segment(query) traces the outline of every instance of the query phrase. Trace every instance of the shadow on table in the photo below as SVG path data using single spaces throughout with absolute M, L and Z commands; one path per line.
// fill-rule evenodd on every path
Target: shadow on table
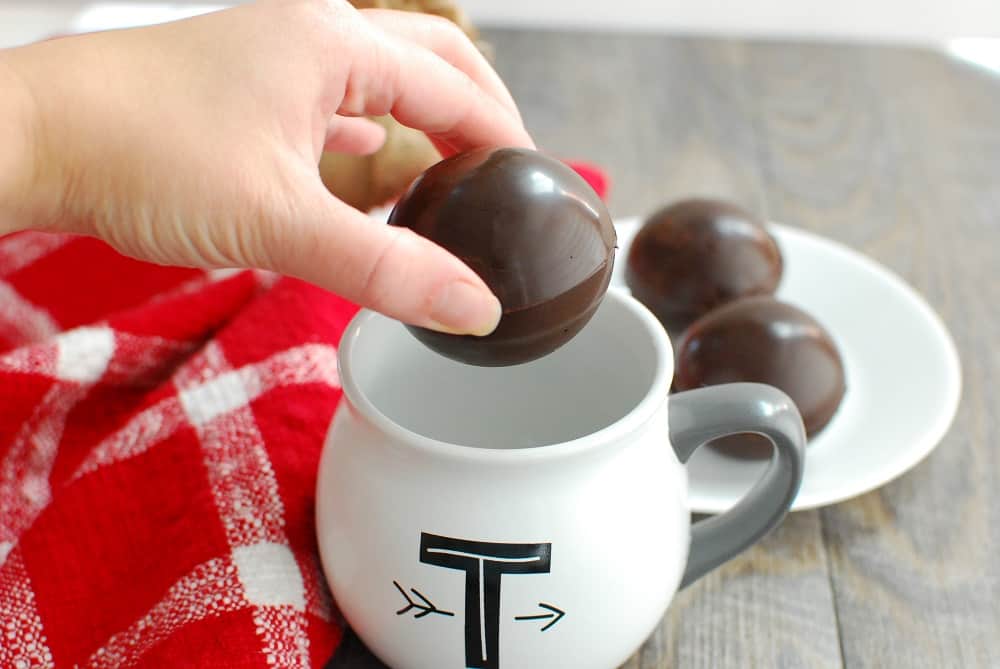
M 325 666 L 325 669 L 390 669 L 368 650 L 357 636 L 348 628 L 337 650 L 334 655 Z

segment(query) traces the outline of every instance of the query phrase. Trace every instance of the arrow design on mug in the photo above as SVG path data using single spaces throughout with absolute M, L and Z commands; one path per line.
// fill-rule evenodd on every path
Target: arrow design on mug
M 547 620 L 552 619 L 546 625 L 542 627 L 540 631 L 544 632 L 557 623 L 566 613 L 555 606 L 540 602 L 538 606 L 551 612 L 550 613 L 533 615 L 520 616 L 516 616 L 515 620 L 519 621 L 532 620 Z
M 411 610 L 415 609 L 420 612 L 415 614 L 414 619 L 418 619 L 433 613 L 445 616 L 455 616 L 453 612 L 446 611 L 439 609 L 426 597 L 414 588 L 410 588 L 410 592 L 415 596 L 421 600 L 422 604 L 414 601 L 400 585 L 397 581 L 393 581 L 394 585 L 407 602 L 407 606 L 396 612 L 397 615 L 402 615 Z

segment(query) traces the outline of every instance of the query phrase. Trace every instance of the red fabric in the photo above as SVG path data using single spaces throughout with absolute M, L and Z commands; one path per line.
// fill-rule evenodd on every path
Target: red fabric
M 322 579 L 313 527 L 313 498 L 317 463 L 325 432 L 341 393 L 336 370 L 336 344 L 357 307 L 338 297 L 300 281 L 249 271 L 205 271 L 160 267 L 128 259 L 93 239 L 22 232 L 0 239 L 0 667 L 320 667 L 332 656 L 344 629 Z M 606 181 L 591 167 L 581 170 L 603 197 Z
M 588 162 L 580 161 L 574 161 L 570 163 L 576 172 L 582 176 L 602 199 L 607 199 L 611 186 L 609 177 L 603 169 L 596 165 Z

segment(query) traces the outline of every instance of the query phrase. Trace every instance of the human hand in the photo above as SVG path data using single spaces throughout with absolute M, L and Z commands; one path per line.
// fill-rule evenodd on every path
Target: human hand
M 127 255 L 164 264 L 205 267 L 257 267 L 299 277 L 405 322 L 452 332 L 487 334 L 499 320 L 500 304 L 471 269 L 439 247 L 405 229 L 380 225 L 328 193 L 316 169 L 323 149 L 361 154 L 377 151 L 385 132 L 362 116 L 391 113 L 399 122 L 426 132 L 443 154 L 489 145 L 533 146 L 510 96 L 498 77 L 460 30 L 443 19 L 415 13 L 355 9 L 342 0 L 270 0 L 171 24 L 66 38 L 0 53 L 0 62 L 22 83 L 32 107 L 25 135 L 32 140 L 21 173 L 31 177 L 0 182 L 18 184 L 6 197 L 0 188 L 0 221 L 13 220 L 17 226 L 96 235 Z

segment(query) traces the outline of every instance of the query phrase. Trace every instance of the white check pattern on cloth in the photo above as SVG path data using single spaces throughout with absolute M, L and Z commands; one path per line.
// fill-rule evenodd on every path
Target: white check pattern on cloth
M 18 344 L 40 341 L 57 333 L 61 329 L 58 324 L 45 309 L 25 299 L 8 282 L 0 281 L 0 304 L 4 305 L 0 312 L 0 338 Z M 17 236 L 3 240 L 0 246 L 0 275 L 8 275 L 30 265 L 34 262 L 65 245 L 71 238 L 65 236 L 49 235 Z
M 196 426 L 217 507 L 232 550 L 231 556 L 203 563 L 181 580 L 148 613 L 95 652 L 86 666 L 101 669 L 133 666 L 149 648 L 179 628 L 221 613 L 251 607 L 268 664 L 284 667 L 309 667 L 309 659 L 304 610 L 324 620 L 331 620 L 329 598 L 319 587 L 319 567 L 299 564 L 289 547 L 283 530 L 284 514 L 278 490 L 249 403 L 267 390 L 293 384 L 322 383 L 337 386 L 336 352 L 331 346 L 311 344 L 289 349 L 261 362 L 232 370 L 218 345 L 211 343 L 174 377 L 179 392 L 144 411 L 95 449 L 73 478 L 147 451 L 186 425 Z
M 335 348 L 326 344 L 303 344 L 277 353 L 259 362 L 233 370 L 219 345 L 212 341 L 198 354 L 185 361 L 172 380 L 177 392 L 140 412 L 92 448 L 65 485 L 103 468 L 149 451 L 182 428 L 195 428 L 215 503 L 231 553 L 202 563 L 174 583 L 157 603 L 128 627 L 112 635 L 82 666 L 123 668 L 136 665 L 148 650 L 184 626 L 228 612 L 250 609 L 267 664 L 283 667 L 310 667 L 307 613 L 327 622 L 333 619 L 333 608 L 314 557 L 294 555 L 285 532 L 285 512 L 273 469 L 250 403 L 271 389 L 301 384 L 319 384 L 339 389 Z M 51 501 L 50 479 L 69 413 L 100 383 L 141 383 L 144 375 L 188 354 L 193 344 L 119 332 L 102 323 L 57 334 L 59 326 L 44 310 L 22 299 L 8 284 L 0 280 L 0 304 L 17 306 L 0 316 L 0 328 L 17 334 L 8 341 L 38 341 L 0 356 L 0 372 L 46 376 L 53 381 L 0 462 L 0 588 L 8 596 L 0 599 L 0 667 L 18 669 L 55 667 L 32 586 L 17 540 Z M 66 238 L 46 237 L 0 243 L 0 267 L 12 272 L 65 245 Z M 216 271 L 169 292 L 195 292 L 208 283 L 225 279 L 230 273 Z M 261 286 L 273 286 L 276 276 L 264 272 L 254 274 Z
M 0 598 L 0 667 L 15 669 L 50 669 L 54 667 L 53 657 L 47 643 L 41 619 L 36 608 L 34 593 L 18 549 L 13 546 L 0 570 L 0 590 L 11 593 L 9 597 Z
M 284 510 L 261 434 L 257 429 L 250 402 L 268 390 L 289 385 L 316 383 L 338 386 L 335 348 L 320 344 L 308 344 L 283 351 L 263 361 L 234 370 L 228 364 L 220 347 L 213 342 L 178 371 L 174 380 L 179 392 L 145 410 L 94 448 L 75 473 L 74 479 L 149 450 L 187 424 L 196 427 L 215 502 L 232 551 L 229 558 L 205 562 L 175 584 L 158 604 L 126 630 L 115 635 L 90 658 L 87 667 L 132 667 L 148 649 L 178 628 L 213 615 L 250 606 L 268 663 L 280 667 L 310 667 L 304 611 L 331 621 L 331 604 L 319 585 L 318 564 L 301 565 L 290 550 L 284 530 Z M 29 423 L 19 444 L 37 449 L 36 470 L 13 469 L 12 462 L 24 462 L 23 450 L 13 449 L 0 482 L 0 494 L 21 495 L 33 490 L 37 502 L 30 506 L 4 499 L 3 508 L 34 510 L 6 516 L 0 522 L 6 561 L 0 569 L 0 579 L 10 579 L 14 590 L 26 596 L 0 602 L 0 667 L 53 667 L 40 620 L 33 606 L 30 583 L 17 554 L 16 537 L 49 500 L 48 479 L 66 414 L 111 366 L 113 342 L 109 330 L 69 332 L 64 345 L 48 345 L 45 353 L 26 354 L 19 348 L 16 360 L 0 358 L 0 366 L 22 366 L 63 379 L 49 390 L 50 401 L 39 406 L 40 423 Z M 130 341 L 125 350 L 148 357 L 150 349 L 146 342 Z M 133 370 L 149 366 L 151 359 L 121 361 L 121 366 Z M 160 341 L 155 349 L 168 356 L 176 350 Z M 70 365 L 67 350 L 81 350 L 80 343 L 88 343 Z
M 249 402 L 250 394 L 239 374 L 233 373 L 220 347 L 212 341 L 200 357 L 202 364 L 185 369 L 174 378 L 182 403 L 198 433 L 213 495 L 238 571 L 244 594 L 254 607 L 254 617 L 268 663 L 284 667 L 309 667 L 307 621 L 303 613 L 305 596 L 303 577 L 291 552 L 284 531 L 284 509 L 264 442 L 258 430 Z M 277 563 L 254 560 L 255 556 L 277 558 Z M 214 595 L 211 591 L 203 593 L 207 598 Z M 260 598 L 265 593 L 278 596 Z
M 49 480 L 68 414 L 87 394 L 91 387 L 104 374 L 115 351 L 114 333 L 109 328 L 84 328 L 56 337 L 55 344 L 45 343 L 33 348 L 35 354 L 26 354 L 19 348 L 16 356 L 0 361 L 0 367 L 16 368 L 20 364 L 25 373 L 47 372 L 56 380 L 15 439 L 12 447 L 0 464 L 0 508 L 8 510 L 0 519 L 0 579 L 6 581 L 4 589 L 18 594 L 0 602 L 3 642 L 0 646 L 0 666 L 41 668 L 54 666 L 34 599 L 30 581 L 16 546 L 17 539 L 51 500 Z

